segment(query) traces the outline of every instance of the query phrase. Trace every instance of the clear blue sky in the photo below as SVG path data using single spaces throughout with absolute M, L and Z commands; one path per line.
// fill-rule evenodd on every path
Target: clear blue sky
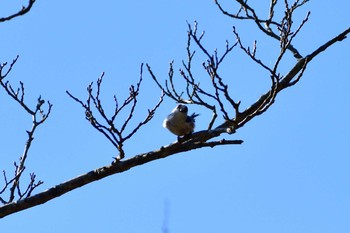
M 153 162 L 80 188 L 47 203 L 9 216 L 0 220 L 1 232 L 53 233 L 64 232 L 97 232 L 150 233 L 161 232 L 164 225 L 170 233 L 254 232 L 265 233 L 311 233 L 330 232 L 344 233 L 350 231 L 350 159 L 349 155 L 350 133 L 350 79 L 348 70 L 350 43 L 349 38 L 331 48 L 312 61 L 299 84 L 281 94 L 268 112 L 253 120 L 235 134 L 226 138 L 244 140 L 244 144 L 191 151 Z M 141 62 L 148 62 L 161 80 L 166 79 L 169 61 L 175 59 L 175 71 L 180 67 L 181 60 L 186 58 L 186 22 L 198 21 L 200 30 L 206 30 L 205 42 L 210 50 L 217 48 L 222 51 L 226 39 L 235 41 L 230 28 L 235 24 L 247 45 L 251 45 L 255 37 L 258 41 L 258 55 L 272 65 L 276 55 L 275 44 L 253 29 L 252 25 L 233 21 L 221 15 L 212 1 L 70 1 L 64 0 L 59 2 L 38 0 L 29 14 L 0 25 L 1 62 L 10 61 L 17 55 L 21 55 L 9 78 L 14 86 L 20 80 L 25 83 L 27 100 L 34 105 L 38 94 L 54 103 L 52 115 L 38 131 L 27 164 L 27 172 L 35 172 L 45 183 L 36 191 L 41 191 L 93 169 L 110 163 L 117 152 L 112 145 L 85 121 L 83 110 L 64 93 L 66 89 L 85 100 L 87 85 L 98 78 L 102 72 L 106 72 L 103 96 L 107 107 L 115 93 L 122 100 L 127 94 L 129 85 L 137 82 Z M 350 25 L 348 0 L 335 4 L 313 0 L 302 9 L 295 21 L 306 15 L 307 10 L 313 11 L 309 21 L 295 42 L 302 55 L 306 55 Z M 0 91 L 1 114 L 0 167 L 10 174 L 13 170 L 12 162 L 22 153 L 30 120 L 16 104 Z M 223 73 L 243 105 L 247 106 L 265 92 L 269 84 L 268 77 L 242 56 L 238 49 L 230 58 Z M 172 143 L 176 138 L 161 126 L 162 120 L 175 104 L 172 100 L 166 99 L 153 120 L 125 145 L 127 158 Z M 158 100 L 160 92 L 145 71 L 141 104 L 136 117 L 143 118 L 143 113 Z M 197 129 L 204 129 L 211 115 L 202 108 L 190 106 L 190 111 L 200 112 Z M 283 72 L 294 64 L 292 59 L 285 62 Z M 11 5 L 0 9 L 1 16 L 10 11 Z M 257 10 L 265 15 L 264 6 L 256 4 Z M 201 62 L 199 58 L 197 71 L 200 75 Z

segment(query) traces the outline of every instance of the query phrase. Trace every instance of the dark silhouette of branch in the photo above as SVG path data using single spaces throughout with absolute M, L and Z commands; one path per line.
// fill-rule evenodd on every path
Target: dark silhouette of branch
M 163 101 L 164 93 L 162 93 L 159 101 L 151 110 L 150 108 L 144 120 L 139 122 L 130 132 L 125 134 L 125 131 L 131 120 L 134 115 L 137 103 L 137 98 L 139 94 L 141 85 L 143 78 L 143 64 L 141 65 L 140 78 L 136 85 L 137 86 L 131 85 L 129 89 L 129 96 L 124 100 L 123 104 L 119 106 L 117 98 L 114 94 L 115 107 L 113 115 L 109 118 L 106 114 L 100 98 L 101 86 L 104 76 L 104 72 L 97 81 L 97 90 L 95 95 L 93 92 L 93 83 L 90 84 L 87 89 L 88 93 L 88 97 L 85 103 L 81 100 L 74 96 L 69 91 L 65 91 L 70 97 L 81 105 L 84 109 L 86 118 L 94 128 L 104 135 L 117 149 L 119 153 L 117 159 L 119 160 L 124 158 L 125 154 L 123 146 L 124 142 L 132 137 L 141 127 L 149 122 L 153 117 L 156 111 L 162 102 Z M 116 126 L 115 120 L 120 112 L 130 106 L 128 115 L 124 122 L 121 126 Z M 97 112 L 97 113 L 93 110 L 93 106 Z
M 229 115 L 224 106 L 223 97 L 238 111 L 240 102 L 235 102 L 230 95 L 227 84 L 225 84 L 218 71 L 222 62 L 227 56 L 237 45 L 237 43 L 230 45 L 228 41 L 226 41 L 225 51 L 220 57 L 216 50 L 213 55 L 209 53 L 201 42 L 204 36 L 204 32 L 199 35 L 198 36 L 197 23 L 196 21 L 192 30 L 190 23 L 188 26 L 187 53 L 187 61 L 182 61 L 184 69 L 180 69 L 180 74 L 186 84 L 186 97 L 183 96 L 184 92 L 179 93 L 176 89 L 173 79 L 174 72 L 173 71 L 173 62 L 170 63 L 169 74 L 169 80 L 165 80 L 165 86 L 161 85 L 156 76 L 149 65 L 147 64 L 148 71 L 153 79 L 161 90 L 169 97 L 179 103 L 194 104 L 205 107 L 213 112 L 212 118 L 208 124 L 208 130 L 211 130 L 217 118 L 217 105 L 225 119 L 230 119 Z M 207 60 L 202 65 L 210 77 L 212 85 L 215 91 L 212 94 L 210 90 L 206 90 L 201 87 L 200 83 L 195 81 L 194 75 L 191 68 L 195 51 L 192 51 L 191 44 L 192 40 L 196 44 L 202 53 L 206 56 Z M 171 89 L 168 87 L 170 82 Z
M 240 6 L 238 13 L 230 13 L 224 9 L 221 5 L 218 0 L 213 0 L 223 14 L 228 16 L 234 19 L 247 20 L 251 20 L 255 22 L 259 29 L 267 35 L 281 42 L 280 32 L 281 34 L 285 30 L 292 25 L 292 16 L 295 10 L 299 8 L 310 0 L 301 0 L 303 1 L 296 0 L 290 7 L 287 0 L 284 1 L 285 5 L 285 16 L 283 20 L 279 21 L 274 19 L 274 15 L 275 7 L 278 1 L 274 0 L 271 0 L 268 17 L 269 18 L 265 19 L 257 15 L 255 11 L 247 1 L 239 0 L 235 0 Z M 287 47 L 288 50 L 292 52 L 295 58 L 300 59 L 303 57 L 296 48 L 290 43 Z M 308 16 L 310 13 L 308 11 Z
M 0 18 L 0 22 L 4 22 L 12 19 L 16 17 L 21 16 L 27 13 L 31 10 L 32 7 L 35 2 L 35 0 L 29 0 L 27 6 L 22 6 L 21 10 L 20 10 L 17 12 L 13 14 L 6 17 L 4 17 Z
M 140 77 L 138 82 L 130 87 L 128 96 L 120 106 L 116 96 L 114 96 L 114 110 L 112 115 L 108 115 L 100 97 L 104 73 L 98 79 L 95 86 L 91 83 L 87 88 L 88 96 L 86 101 L 82 101 L 67 91 L 68 95 L 74 100 L 81 105 L 85 113 L 85 117 L 93 127 L 107 138 L 118 150 L 119 156 L 110 165 L 101 167 L 62 183 L 35 195 L 31 195 L 34 189 L 43 182 L 36 182 L 34 173 L 29 174 L 31 179 L 23 192 L 19 186 L 19 180 L 25 168 L 24 164 L 36 127 L 44 122 L 49 115 L 52 105 L 48 102 L 48 109 L 46 115 L 42 109 L 45 102 L 39 97 L 35 109 L 31 108 L 25 103 L 23 82 L 15 91 L 8 82 L 4 80 L 11 70 L 18 57 L 11 64 L 5 71 L 6 63 L 0 65 L 0 81 L 3 88 L 25 111 L 33 117 L 33 127 L 28 133 L 28 139 L 25 152 L 21 158 L 19 164 L 15 163 L 15 176 L 8 179 L 6 172 L 3 172 L 4 186 L 1 190 L 0 195 L 6 190 L 10 190 L 10 200 L 5 200 L 0 197 L 0 201 L 4 204 L 0 209 L 1 218 L 25 209 L 40 205 L 75 189 L 114 174 L 123 172 L 146 163 L 180 153 L 200 148 L 227 145 L 240 145 L 243 140 L 215 139 L 224 134 L 225 136 L 233 134 L 253 118 L 262 114 L 272 105 L 280 92 L 298 83 L 311 60 L 337 42 L 342 41 L 350 32 L 350 27 L 315 50 L 305 57 L 291 44 L 309 18 L 310 12 L 295 28 L 293 24 L 293 16 L 296 10 L 305 4 L 309 0 L 296 0 L 291 4 L 284 0 L 284 16 L 280 19 L 276 19 L 275 14 L 277 0 L 271 0 L 267 18 L 259 17 L 248 1 L 236 0 L 240 7 L 237 13 L 229 13 L 215 0 L 216 5 L 223 14 L 233 19 L 252 21 L 256 24 L 258 29 L 274 39 L 280 51 L 273 65 L 269 65 L 258 57 L 257 51 L 258 47 L 256 40 L 252 48 L 245 46 L 237 29 L 233 26 L 233 33 L 236 38 L 234 43 L 226 42 L 224 51 L 221 55 L 215 49 L 212 53 L 204 44 L 205 32 L 198 33 L 198 25 L 196 21 L 193 26 L 188 23 L 187 45 L 186 50 L 188 59 L 182 61 L 182 67 L 178 70 L 184 88 L 179 88 L 179 84 L 175 82 L 174 61 L 169 64 L 168 78 L 164 82 L 159 80 L 149 64 L 145 64 L 151 77 L 162 92 L 160 99 L 139 123 L 131 126 L 131 120 L 135 113 L 143 77 L 143 65 L 141 65 Z M 179 103 L 198 105 L 212 111 L 212 117 L 208 124 L 207 130 L 203 130 L 184 136 L 175 142 L 155 150 L 133 156 L 125 159 L 124 142 L 132 137 L 140 128 L 151 120 L 162 102 L 164 95 Z M 244 110 L 240 109 L 241 100 L 235 100 L 221 72 L 221 67 L 234 49 L 240 50 L 268 74 L 271 85 L 268 90 L 262 90 L 260 98 Z M 199 67 L 194 59 L 198 52 L 205 59 L 199 64 L 206 72 L 209 85 L 203 87 L 196 77 L 193 67 Z M 280 73 L 280 64 L 289 50 L 297 61 L 285 75 Z M 122 111 L 128 111 L 127 117 L 119 126 L 115 121 Z M 221 122 L 215 128 L 214 125 L 218 119 L 218 112 L 222 114 Z M 19 199 L 14 202 L 15 190 Z
M 308 63 L 314 58 L 322 52 L 323 52 L 328 48 L 337 42 L 344 40 L 350 32 L 350 28 L 347 28 L 341 33 L 318 48 L 308 55 L 301 59 L 297 61 L 297 62 L 292 68 L 283 78 L 279 83 L 278 87 L 274 90 L 270 90 L 259 98 L 259 99 L 244 111 L 236 119 L 232 120 L 239 123 L 236 124 L 236 129 L 241 127 L 251 119 L 255 116 L 259 115 L 263 112 L 260 111 L 262 105 L 272 96 L 271 92 L 275 91 L 276 94 L 285 89 L 296 84 L 300 79 Z M 225 127 L 232 126 L 232 121 L 227 121 L 218 127 Z
M 52 105 L 48 100 L 47 105 L 48 105 L 47 112 L 43 109 L 45 102 L 40 95 L 34 108 L 29 106 L 26 102 L 25 97 L 25 91 L 24 84 L 20 81 L 20 86 L 16 89 L 13 88 L 9 81 L 5 81 L 5 79 L 11 71 L 18 59 L 18 55 L 12 62 L 6 71 L 7 63 L 0 64 L 0 84 L 3 89 L 8 95 L 24 109 L 26 113 L 30 115 L 32 119 L 32 125 L 31 129 L 26 131 L 28 138 L 25 144 L 24 151 L 22 155 L 19 159 L 18 163 L 14 162 L 15 171 L 14 173 L 14 177 L 9 180 L 8 179 L 5 171 L 3 171 L 4 182 L 4 186 L 0 192 L 1 195 L 9 187 L 9 196 L 8 200 L 3 199 L 5 198 L 0 198 L 0 201 L 4 204 L 9 203 L 14 201 L 17 195 L 18 200 L 29 197 L 35 188 L 36 188 L 44 182 L 40 181 L 36 182 L 36 175 L 33 173 L 30 174 L 30 181 L 25 190 L 26 191 L 21 190 L 20 182 L 22 174 L 25 169 L 25 163 L 27 159 L 34 137 L 33 137 L 38 126 L 45 122 L 49 116 L 51 112 Z
M 22 200 L 5 205 L 0 208 L 0 218 L 4 217 L 8 215 L 34 206 L 42 204 L 52 199 L 60 196 L 72 190 L 114 174 L 123 172 L 140 165 L 175 154 L 205 147 L 213 147 L 219 145 L 225 145 L 240 144 L 243 142 L 239 140 L 221 140 L 214 142 L 205 142 L 198 139 L 196 140 L 191 140 L 181 143 L 177 142 L 161 148 L 157 150 L 137 155 L 129 159 L 113 162 L 111 165 L 102 167 L 55 186 L 45 191 Z M 202 133 L 213 138 L 219 132 L 213 131 L 209 134 L 206 130 L 205 132 L 197 132 L 192 137 L 194 138 Z
M 216 127 L 214 130 L 206 130 L 193 133 L 186 141 L 173 143 L 169 145 L 153 151 L 137 155 L 126 160 L 113 162 L 111 165 L 99 168 L 60 184 L 40 193 L 16 202 L 12 202 L 0 207 L 0 218 L 34 206 L 41 205 L 70 191 L 90 183 L 114 174 L 123 172 L 135 167 L 142 165 L 149 162 L 170 156 L 175 154 L 205 147 L 212 147 L 220 145 L 225 145 L 240 144 L 244 141 L 238 140 L 228 140 L 222 139 L 217 141 L 207 142 L 210 139 L 217 137 L 223 133 L 234 133 L 234 129 L 230 120 Z M 307 57 L 298 61 L 297 63 L 284 78 L 281 82 L 277 91 L 283 90 L 280 88 L 286 88 L 293 80 L 305 68 L 305 64 L 311 61 L 315 56 L 324 51 L 329 47 L 338 41 L 345 39 L 347 34 L 350 33 L 350 28 L 349 28 L 320 47 L 309 55 L 309 61 Z M 240 113 L 239 118 L 235 119 L 236 122 L 242 121 L 243 122 L 235 127 L 241 127 L 247 120 L 243 121 L 244 117 L 249 118 L 259 107 L 262 103 L 270 94 L 266 93 L 256 102 L 244 111 Z

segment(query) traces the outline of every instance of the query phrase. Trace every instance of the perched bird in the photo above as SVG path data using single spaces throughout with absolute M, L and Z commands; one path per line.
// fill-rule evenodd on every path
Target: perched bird
M 182 104 L 178 104 L 166 118 L 163 123 L 163 127 L 167 128 L 169 131 L 178 136 L 182 136 L 190 134 L 194 131 L 195 125 L 195 118 L 200 114 L 197 114 L 193 113 L 192 115 L 188 116 L 188 107 Z

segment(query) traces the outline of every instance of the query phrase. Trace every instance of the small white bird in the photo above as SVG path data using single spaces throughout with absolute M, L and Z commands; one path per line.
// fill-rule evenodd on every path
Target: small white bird
M 193 113 L 193 114 L 189 116 L 187 115 L 188 111 L 188 107 L 182 104 L 178 104 L 172 111 L 163 122 L 163 127 L 168 129 L 169 131 L 178 136 L 182 136 L 190 134 L 194 131 L 195 125 L 195 118 L 200 114 L 197 114 Z

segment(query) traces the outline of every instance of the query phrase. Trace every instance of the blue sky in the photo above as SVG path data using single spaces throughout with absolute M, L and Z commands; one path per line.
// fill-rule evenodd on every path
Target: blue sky
M 225 138 L 245 140 L 242 145 L 195 150 L 156 161 L 88 185 L 42 205 L 9 216 L 0 220 L 1 232 L 161 232 L 164 225 L 169 232 L 196 233 L 223 232 L 339 232 L 350 232 L 350 207 L 349 168 L 350 118 L 349 40 L 338 43 L 312 61 L 299 84 L 280 94 L 275 104 L 264 114 L 254 119 L 235 134 Z M 246 45 L 251 45 L 254 39 L 258 40 L 258 55 L 272 65 L 276 55 L 276 43 L 266 38 L 249 23 L 233 21 L 220 14 L 212 1 L 115 1 L 105 0 L 92 3 L 62 0 L 58 3 L 51 1 L 37 1 L 29 14 L 0 25 L 1 62 L 10 61 L 17 55 L 21 56 L 8 79 L 15 85 L 21 80 L 25 83 L 27 101 L 33 105 L 40 94 L 54 104 L 51 117 L 37 132 L 27 165 L 27 172 L 35 172 L 38 178 L 46 182 L 36 191 L 41 191 L 93 169 L 110 163 L 116 152 L 112 145 L 84 120 L 84 111 L 65 94 L 67 89 L 80 98 L 86 99 L 86 86 L 105 72 L 103 91 L 104 105 L 113 104 L 113 93 L 122 100 L 128 93 L 128 86 L 138 81 L 141 63 L 149 63 L 161 81 L 166 79 L 169 61 L 175 60 L 175 71 L 180 68 L 181 60 L 186 58 L 186 22 L 198 21 L 200 30 L 206 30 L 205 42 L 209 50 L 223 50 L 226 39 L 235 42 L 231 26 L 236 26 Z M 302 55 L 306 55 L 348 27 L 350 22 L 347 11 L 350 3 L 332 4 L 327 1 L 312 1 L 299 11 L 296 22 L 305 16 L 308 9 L 312 12 L 308 23 L 295 41 Z M 0 168 L 12 173 L 13 163 L 22 153 L 31 119 L 0 90 L 1 115 Z M 265 92 L 269 85 L 268 76 L 246 59 L 238 49 L 229 57 L 223 72 L 236 98 L 242 100 L 242 106 L 247 106 Z M 176 104 L 171 100 L 166 98 L 153 120 L 125 145 L 127 157 L 159 148 L 174 141 L 175 137 L 161 126 L 163 119 Z M 143 119 L 143 114 L 157 102 L 160 92 L 145 71 L 137 118 Z M 211 114 L 200 107 L 189 106 L 190 111 L 199 112 L 197 130 L 205 129 Z M 197 78 L 205 80 L 201 66 L 201 58 L 198 54 Z M 1 15 L 13 9 L 7 1 L 2 1 Z M 281 72 L 286 71 L 294 64 L 294 59 L 285 60 Z M 262 4 L 256 3 L 257 11 L 266 15 Z

